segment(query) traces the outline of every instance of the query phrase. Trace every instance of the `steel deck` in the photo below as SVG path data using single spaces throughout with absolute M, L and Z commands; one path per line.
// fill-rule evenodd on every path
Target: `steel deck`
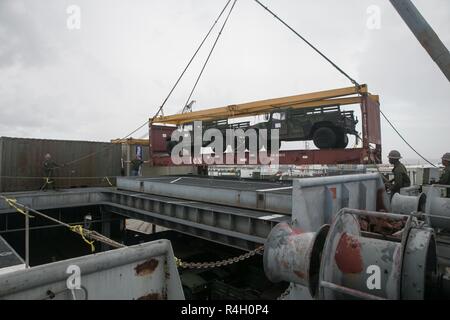
M 20 203 L 37 210 L 45 210 L 61 208 L 70 208 L 88 206 L 101 206 L 107 212 L 152 223 L 194 236 L 241 249 L 250 250 L 264 243 L 273 226 L 280 222 L 291 220 L 290 216 L 286 215 L 270 213 L 260 210 L 255 210 L 202 202 L 198 201 L 187 201 L 177 198 L 146 194 L 120 190 L 113 188 L 87 188 L 85 189 L 72 189 L 56 191 L 22 193 L 10 193 L 2 195 L 16 199 Z M 9 207 L 4 201 L 0 201 L 0 216 L 8 214 L 15 214 L 15 210 Z M 2 224 L 4 220 L 0 219 L 0 230 L 2 230 Z

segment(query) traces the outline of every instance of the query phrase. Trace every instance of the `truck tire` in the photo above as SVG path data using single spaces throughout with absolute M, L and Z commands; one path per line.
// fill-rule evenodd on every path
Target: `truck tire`
M 320 149 L 328 149 L 336 147 L 337 141 L 337 137 L 336 133 L 332 128 L 328 127 L 320 127 L 314 131 L 313 137 L 313 141 L 316 147 Z
M 341 134 L 343 135 L 339 135 L 337 140 L 337 148 L 341 148 L 344 149 L 348 146 L 349 142 L 349 139 L 347 134 Z

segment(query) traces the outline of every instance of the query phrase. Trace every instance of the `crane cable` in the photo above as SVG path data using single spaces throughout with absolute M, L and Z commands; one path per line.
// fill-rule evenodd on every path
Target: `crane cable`
M 218 22 L 229 5 L 231 1 L 232 0 L 228 0 L 218 16 L 202 41 L 195 52 L 186 66 L 177 80 L 167 96 L 159 108 L 154 117 L 152 117 L 152 121 L 156 118 L 163 109 L 164 106 L 177 86 L 189 67 L 195 58 L 205 42 Z
M 358 87 L 360 87 L 359 83 L 350 76 L 344 71 L 340 67 L 324 54 L 316 47 L 304 37 L 301 35 L 294 29 L 276 14 L 266 6 L 259 1 L 260 0 L 256 0 L 254 1 L 267 11 L 276 19 L 296 35 L 321 56 L 327 61 L 336 69 L 347 78 L 351 81 L 351 83 Z
M 206 67 L 219 40 L 225 27 L 234 8 L 236 4 L 237 0 L 234 0 L 234 1 L 228 14 L 219 32 L 211 49 L 206 59 L 200 72 L 192 89 L 189 96 L 186 101 L 185 106 L 188 104 L 195 90 L 204 71 Z
M 344 71 L 338 66 L 329 58 L 313 45 L 305 38 L 283 20 L 266 6 L 258 0 L 253 0 L 257 3 L 267 11 L 275 18 L 295 34 L 313 49 L 326 60 L 341 73 L 351 81 L 354 85 L 359 87 L 358 82 L 351 77 Z M 403 136 L 392 123 L 380 109 L 380 112 L 384 118 L 392 128 L 398 135 L 407 145 L 413 151 L 421 158 L 428 163 L 434 167 L 437 166 L 431 162 L 418 152 Z
M 432 166 L 436 168 L 438 167 L 427 159 L 414 148 L 403 136 L 392 123 L 382 111 L 380 109 L 380 112 L 384 118 L 392 128 L 405 143 L 421 158 Z
M 154 116 L 141 125 L 121 139 L 119 140 L 124 140 L 128 138 L 141 129 L 147 125 L 155 119 L 163 109 L 163 108 L 177 86 L 199 52 L 222 16 L 226 9 L 230 5 L 231 0 L 227 0 L 225 5 L 216 19 L 201 42 L 193 55 L 184 69 L 171 89 L 161 105 Z M 110 145 L 104 147 L 104 150 L 94 152 L 87 155 L 64 164 L 65 166 L 70 165 L 89 158 L 98 154 L 103 151 L 107 149 L 113 147 Z

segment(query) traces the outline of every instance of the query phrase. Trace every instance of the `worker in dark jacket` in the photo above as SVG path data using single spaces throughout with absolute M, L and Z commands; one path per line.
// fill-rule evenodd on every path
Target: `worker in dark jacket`
M 52 160 L 52 158 L 51 154 L 47 153 L 44 158 L 43 168 L 44 174 L 44 180 L 45 178 L 44 184 L 41 189 L 44 190 L 51 189 L 55 189 L 55 180 L 53 179 L 55 175 L 55 170 L 60 167 L 61 167 Z
M 450 185 L 450 153 L 447 153 L 443 155 L 442 159 L 442 163 L 445 167 L 443 172 L 440 178 L 439 183 L 439 184 L 446 185 Z
M 131 176 L 139 176 L 140 169 L 142 165 L 145 162 L 140 158 L 142 157 L 138 156 L 130 162 Z
M 388 156 L 390 164 L 394 165 L 393 171 L 394 177 L 390 182 L 391 200 L 395 193 L 400 193 L 400 189 L 410 186 L 411 182 L 406 169 L 404 165 L 400 161 L 401 157 L 400 153 L 396 150 L 392 150 Z

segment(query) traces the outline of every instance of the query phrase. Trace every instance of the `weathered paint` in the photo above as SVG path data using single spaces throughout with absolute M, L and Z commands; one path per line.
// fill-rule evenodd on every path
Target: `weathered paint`
M 171 244 L 168 240 L 159 240 L 139 245 L 122 248 L 30 268 L 4 275 L 0 275 L 0 299 L 11 300 L 39 300 L 44 299 L 69 300 L 73 299 L 71 291 L 67 289 L 67 280 L 69 276 L 67 272 L 69 266 L 77 266 L 80 271 L 82 290 L 76 290 L 77 299 L 102 300 L 168 299 L 185 299 Z M 148 271 L 157 265 L 153 259 L 158 259 L 159 263 L 150 277 L 144 278 L 136 276 L 136 266 L 146 266 L 143 270 Z
M 361 244 L 359 243 L 357 238 L 344 232 L 341 237 L 338 244 L 335 254 L 335 260 L 338 267 L 343 273 L 359 273 L 363 271 L 363 264 L 361 254 Z
M 344 209 L 336 218 L 331 228 L 323 253 L 322 264 L 320 272 L 320 299 L 346 299 L 351 298 L 374 299 L 424 299 L 431 288 L 436 285 L 434 281 L 436 272 L 436 246 L 433 231 L 419 223 L 416 218 L 411 216 L 351 209 Z M 358 217 L 366 217 L 370 220 L 387 220 L 392 223 L 400 222 L 404 224 L 404 232 L 401 240 L 393 237 L 386 238 L 370 234 L 361 234 L 359 228 L 359 221 Z M 380 287 L 369 287 L 369 283 L 373 284 L 373 265 L 379 268 L 379 281 Z
M 158 266 L 159 265 L 159 261 L 153 258 L 140 264 L 135 267 L 136 275 L 139 276 L 144 276 L 153 273 Z
M 265 273 L 269 280 L 274 282 L 287 281 L 302 285 L 308 287 L 311 295 L 314 296 L 318 287 L 317 277 L 320 266 L 320 256 L 322 249 L 329 227 L 324 225 L 317 233 L 305 233 L 297 228 L 293 228 L 286 223 L 281 223 L 274 227 L 266 241 L 263 260 Z
M 161 295 L 158 293 L 150 293 L 148 294 L 140 297 L 136 300 L 163 300 Z

